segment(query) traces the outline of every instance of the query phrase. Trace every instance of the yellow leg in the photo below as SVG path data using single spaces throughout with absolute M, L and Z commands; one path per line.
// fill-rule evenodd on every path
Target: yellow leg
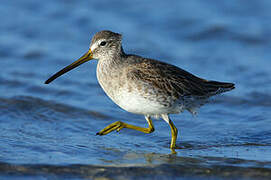
M 155 130 L 151 120 L 149 116 L 145 116 L 145 118 L 147 121 L 149 126 L 148 128 L 144 128 L 136 126 L 121 122 L 122 121 L 117 121 L 109 125 L 97 133 L 96 135 L 105 135 L 115 130 L 118 131 L 119 131 L 124 128 L 127 128 L 132 129 L 146 133 L 151 133 Z
M 176 143 L 178 132 L 178 130 L 175 126 L 173 122 L 172 122 L 167 114 L 163 114 L 161 115 L 164 120 L 168 123 L 171 129 L 171 133 L 172 135 L 170 148 L 174 154 L 175 153 L 176 153 L 174 149 L 178 148 L 176 147 Z
M 172 137 L 171 142 L 170 149 L 175 149 L 176 147 L 176 143 L 178 132 L 178 130 L 175 126 L 171 120 L 169 120 L 169 123 L 171 130 Z

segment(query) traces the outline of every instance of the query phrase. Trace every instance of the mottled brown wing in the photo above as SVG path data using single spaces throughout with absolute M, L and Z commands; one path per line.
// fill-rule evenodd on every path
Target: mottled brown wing
M 130 70 L 129 74 L 130 78 L 143 81 L 149 83 L 153 86 L 160 89 L 163 92 L 169 95 L 174 96 L 178 98 L 181 96 L 193 96 L 206 97 L 224 92 L 230 90 L 234 88 L 234 84 L 214 81 L 208 81 L 195 76 L 192 74 L 184 70 L 172 65 L 158 61 L 150 59 L 144 59 L 141 61 L 139 61 L 133 64 Z

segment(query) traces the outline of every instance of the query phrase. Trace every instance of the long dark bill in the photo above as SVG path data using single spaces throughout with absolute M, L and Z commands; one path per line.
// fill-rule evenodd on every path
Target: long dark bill
M 67 66 L 58 72 L 56 73 L 47 80 L 46 79 L 45 84 L 48 84 L 60 76 L 69 71 L 86 62 L 92 59 L 93 59 L 92 53 L 90 49 L 87 53 L 86 53 L 81 57 L 77 60 L 71 64 Z

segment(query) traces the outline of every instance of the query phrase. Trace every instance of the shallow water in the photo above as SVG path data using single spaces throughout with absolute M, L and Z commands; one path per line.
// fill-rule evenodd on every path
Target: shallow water
M 60 1 L 51 0 L 39 2 L 35 1 L 3 0 L 0 6 L 0 33 L 0 64 L 1 68 L 0 79 L 0 178 L 27 179 L 61 178 L 66 179 L 93 179 L 97 178 L 118 179 L 142 179 L 146 178 L 167 179 L 271 179 L 271 110 L 271 75 L 270 34 L 271 30 L 270 19 L 271 0 L 247 2 L 233 0 L 216 3 L 212 1 L 174 1 L 170 4 L 155 2 L 148 4 L 137 1 L 103 1 Z M 194 117 L 187 112 L 171 116 L 180 133 L 176 144 L 183 149 L 178 149 L 176 154 L 171 154 L 169 149 L 170 139 L 170 129 L 162 119 L 153 121 L 156 131 L 150 135 L 125 129 L 118 133 L 114 132 L 106 136 L 95 136 L 96 133 L 107 125 L 118 120 L 141 126 L 147 126 L 143 116 L 131 114 L 122 110 L 107 97 L 99 86 L 96 77 L 96 62 L 92 61 L 66 74 L 49 85 L 42 84 L 48 77 L 76 59 L 86 51 L 92 35 L 103 29 L 109 29 L 123 34 L 123 45 L 126 52 L 153 58 L 174 64 L 203 78 L 236 83 L 236 89 L 217 97 L 200 109 L 198 115 Z

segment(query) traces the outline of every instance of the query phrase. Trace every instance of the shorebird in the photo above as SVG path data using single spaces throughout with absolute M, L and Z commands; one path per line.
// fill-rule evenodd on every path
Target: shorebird
M 84 55 L 49 78 L 44 84 L 48 84 L 63 74 L 84 63 L 92 59 L 98 60 L 96 73 L 99 84 L 105 92 L 118 106 L 127 111 L 132 113 L 144 115 L 149 127 L 145 128 L 125 123 L 121 121 L 117 121 L 109 125 L 97 133 L 97 135 L 105 135 L 113 131 L 119 131 L 124 128 L 132 129 L 146 133 L 151 133 L 155 130 L 152 122 L 151 117 L 160 117 L 168 123 L 171 129 L 171 142 L 170 147 L 173 151 L 177 148 L 176 142 L 178 131 L 173 122 L 170 118 L 168 114 L 177 114 L 187 110 L 194 114 L 199 107 L 206 103 L 209 97 L 234 89 L 234 84 L 230 83 L 206 80 L 198 77 L 180 68 L 170 64 L 156 60 L 142 57 L 137 55 L 130 54 L 126 54 L 122 47 L 122 36 L 123 35 L 105 30 L 95 34 L 91 41 L 89 49 Z

